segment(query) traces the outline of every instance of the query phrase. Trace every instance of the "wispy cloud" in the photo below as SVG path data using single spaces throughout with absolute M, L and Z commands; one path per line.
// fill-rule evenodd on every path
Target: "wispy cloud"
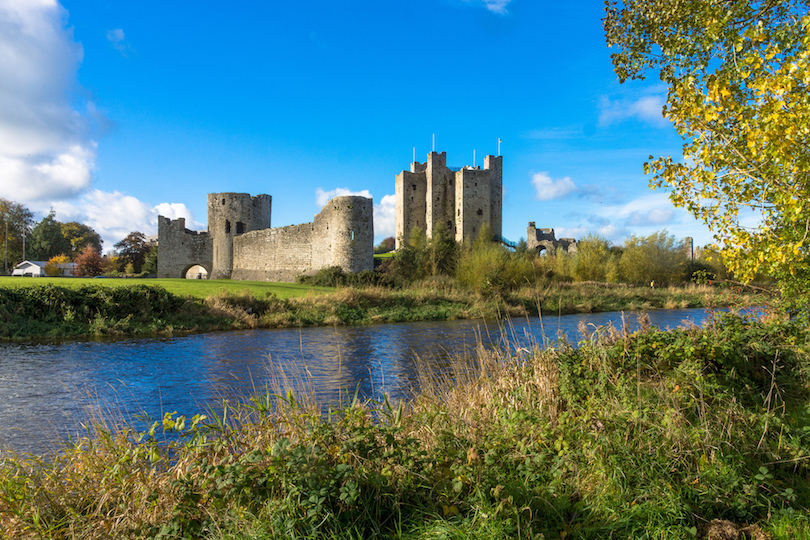
M 576 191 L 577 187 L 570 177 L 566 177 L 556 180 L 550 177 L 547 172 L 533 173 L 531 182 L 536 191 L 536 198 L 542 201 L 556 199 L 564 197 Z
M 106 31 L 106 38 L 118 52 L 124 57 L 128 57 L 130 53 L 134 51 L 133 46 L 126 40 L 124 30 L 119 28 Z
M 615 222 L 620 221 L 625 227 L 658 227 L 672 223 L 679 217 L 666 193 L 652 193 L 620 205 L 606 205 L 600 209 L 598 214 Z
M 599 124 L 603 127 L 633 119 L 642 121 L 658 127 L 668 126 L 670 124 L 663 115 L 663 108 L 666 100 L 662 94 L 646 95 L 636 99 L 626 100 L 612 100 L 604 95 L 600 100 Z
M 491 12 L 500 15 L 506 15 L 508 12 L 507 7 L 512 0 L 461 0 L 465 3 L 484 7 Z
M 507 7 L 511 0 L 484 0 L 485 5 L 488 10 L 494 13 L 503 15 L 507 13 Z

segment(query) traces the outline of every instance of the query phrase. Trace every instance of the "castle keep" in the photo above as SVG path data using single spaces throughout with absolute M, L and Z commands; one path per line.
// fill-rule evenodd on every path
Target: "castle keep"
M 268 195 L 251 196 L 244 193 L 217 193 L 208 195 L 208 232 L 197 232 L 186 229 L 184 218 L 174 220 L 158 216 L 158 277 L 184 277 L 190 267 L 201 265 L 212 279 L 230 278 L 238 280 L 293 281 L 297 275 L 314 272 L 328 266 L 340 266 L 345 272 L 357 272 L 373 269 L 373 208 L 371 199 L 358 196 L 342 196 L 331 199 L 314 218 L 313 222 L 270 229 L 272 197 Z
M 425 163 L 413 162 L 409 171 L 403 171 L 396 176 L 395 192 L 396 204 L 396 249 L 407 243 L 410 232 L 415 226 L 425 230 L 427 238 L 431 238 L 438 225 L 444 225 L 457 242 L 473 241 L 484 223 L 488 223 L 494 235 L 500 237 L 502 232 L 502 157 L 489 155 L 484 158 L 484 167 L 447 168 L 446 163 L 446 153 L 430 152 Z

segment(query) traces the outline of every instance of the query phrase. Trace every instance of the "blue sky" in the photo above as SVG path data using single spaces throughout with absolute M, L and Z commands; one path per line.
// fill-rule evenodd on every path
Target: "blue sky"
M 0 0 L 0 196 L 26 204 L 41 217 L 52 207 L 61 221 L 80 220 L 94 227 L 105 238 L 105 249 L 134 229 L 155 235 L 157 214 L 186 218 L 191 228 L 205 229 L 207 192 L 269 193 L 273 198 L 272 226 L 308 222 L 330 196 L 352 192 L 374 197 L 376 240 L 394 234 L 394 176 L 410 165 L 415 147 L 417 159 L 424 162 L 435 134 L 436 151 L 446 151 L 449 165 L 482 164 L 484 154 L 496 154 L 499 137 L 504 158 L 504 237 L 515 240 L 525 236 L 528 221 L 556 229 L 558 237 L 599 234 L 619 244 L 630 234 L 645 235 L 664 228 L 678 237 L 693 236 L 698 245 L 711 241 L 708 230 L 669 202 L 665 192 L 650 190 L 641 166 L 649 155 L 681 155 L 681 140 L 661 114 L 666 90 L 655 78 L 620 86 L 612 69 L 601 26 L 603 1 L 488 0 L 326 1 L 277 2 L 41 0 Z

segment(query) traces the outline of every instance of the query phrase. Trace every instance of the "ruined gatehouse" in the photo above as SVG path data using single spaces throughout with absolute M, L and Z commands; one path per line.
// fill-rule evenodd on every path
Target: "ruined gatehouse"
M 293 282 L 298 275 L 312 273 L 329 266 L 338 266 L 348 273 L 373 269 L 373 207 L 371 198 L 356 196 L 342 196 L 331 199 L 310 223 L 270 228 L 272 197 L 268 195 L 251 196 L 245 193 L 214 193 L 208 195 L 208 231 L 193 231 L 186 229 L 184 218 L 172 220 L 160 215 L 158 219 L 158 278 L 185 277 L 190 268 L 200 265 L 212 279 L 279 281 Z
M 556 253 L 558 249 L 567 253 L 577 253 L 577 241 L 573 238 L 564 238 L 556 239 L 554 229 L 552 228 L 536 228 L 535 222 L 529 222 L 527 229 L 527 241 L 528 249 L 539 253 L 544 251 L 551 256 Z

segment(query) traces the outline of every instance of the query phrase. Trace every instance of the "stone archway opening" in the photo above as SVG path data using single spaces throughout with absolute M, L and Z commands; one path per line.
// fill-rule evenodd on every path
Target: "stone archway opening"
M 197 264 L 198 265 L 193 265 L 186 269 L 184 273 L 183 277 L 187 279 L 209 279 L 209 273 L 207 269 L 202 266 Z

